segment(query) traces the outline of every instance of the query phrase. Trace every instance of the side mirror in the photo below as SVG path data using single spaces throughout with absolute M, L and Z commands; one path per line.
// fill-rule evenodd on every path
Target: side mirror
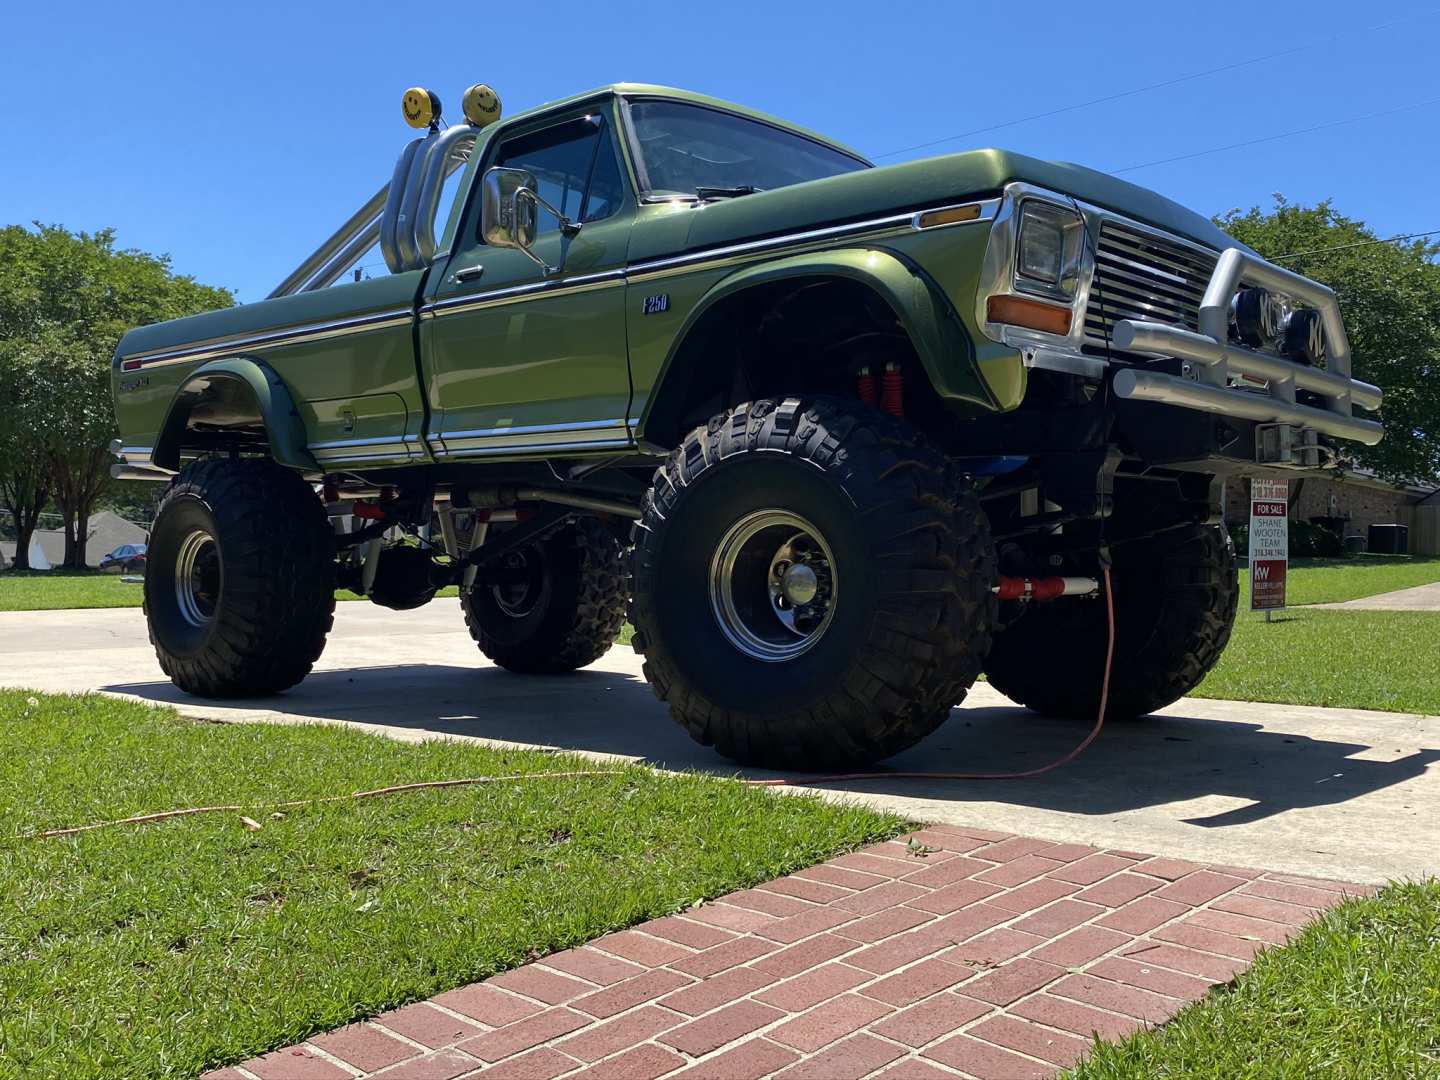
M 481 231 L 486 244 L 498 247 L 508 247 L 520 250 L 540 266 L 547 275 L 559 274 L 564 266 L 550 266 L 532 251 L 537 232 L 538 209 L 542 207 L 558 218 L 561 233 L 568 238 L 580 233 L 581 224 L 568 218 L 538 195 L 536 178 L 529 171 L 495 166 L 486 171 L 482 180 Z
M 481 214 L 482 232 L 485 243 L 490 246 L 516 248 L 528 253 L 536 239 L 537 184 L 533 175 L 524 170 L 492 166 L 483 176 Z M 528 193 L 529 199 L 520 195 L 522 190 Z

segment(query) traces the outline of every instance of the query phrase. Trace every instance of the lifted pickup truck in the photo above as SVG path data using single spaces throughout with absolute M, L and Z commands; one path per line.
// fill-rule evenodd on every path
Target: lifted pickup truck
M 1201 217 L 1145 189 L 1081 167 L 986 149 L 878 168 L 841 144 L 739 106 L 669 88 L 622 84 L 504 118 L 489 87 L 467 91 L 464 122 L 441 130 L 434 94 L 408 92 L 405 117 L 428 132 L 405 147 L 390 181 L 265 301 L 131 330 L 113 359 L 121 475 L 169 482 L 152 536 L 144 600 L 162 667 L 182 690 L 205 696 L 271 694 L 301 681 L 323 650 L 339 584 L 393 608 L 411 608 L 458 584 L 466 623 L 483 653 L 513 672 L 560 673 L 594 662 L 616 639 L 628 614 L 653 690 L 694 738 L 741 762 L 808 769 L 883 759 L 932 732 L 982 672 L 1005 694 L 1043 713 L 1094 718 L 1108 627 L 1096 580 L 1111 566 L 1116 622 L 1109 716 L 1142 716 L 1191 690 L 1220 657 L 1236 614 L 1237 581 L 1219 511 L 1228 473 L 1325 469 L 1343 441 L 1378 442 L 1380 391 L 1351 378 L 1349 343 L 1331 290 L 1262 260 Z M 390 274 L 351 282 L 348 273 L 378 241 Z M 455 172 L 453 207 L 437 233 L 437 210 Z

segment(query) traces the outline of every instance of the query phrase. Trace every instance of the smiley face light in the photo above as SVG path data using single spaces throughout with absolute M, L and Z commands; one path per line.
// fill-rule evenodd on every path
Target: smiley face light
M 422 87 L 412 87 L 404 92 L 402 99 L 402 111 L 406 123 L 413 128 L 422 129 L 429 128 L 437 125 L 441 116 L 442 106 L 439 98 L 434 92 Z
M 491 87 L 485 84 L 474 84 L 465 91 L 462 101 L 462 111 L 467 121 L 476 128 L 482 128 L 498 120 L 501 114 L 501 101 Z

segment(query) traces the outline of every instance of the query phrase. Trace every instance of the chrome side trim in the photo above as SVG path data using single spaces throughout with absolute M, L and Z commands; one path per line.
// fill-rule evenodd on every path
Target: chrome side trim
M 306 324 L 275 331 L 223 339 L 192 347 L 144 354 L 131 354 L 119 357 L 122 362 L 138 360 L 143 368 L 153 368 L 177 363 L 197 361 L 233 353 L 238 349 L 299 343 L 337 337 L 409 323 L 413 317 L 411 309 L 403 308 L 321 323 Z
M 634 422 L 618 418 L 610 420 L 574 422 L 551 425 L 531 425 L 502 428 L 471 429 L 436 432 L 426 437 L 437 458 L 526 454 L 595 448 L 628 448 L 634 445 L 632 434 Z
M 908 227 L 916 215 L 913 211 L 869 220 L 821 228 L 734 244 L 704 249 L 689 253 L 631 264 L 627 273 L 633 278 L 705 262 L 730 258 L 734 256 L 882 229 Z
M 516 456 L 570 452 L 581 450 L 600 450 L 633 448 L 635 444 L 627 438 L 578 442 L 562 442 L 480 447 L 445 452 L 436 456 L 451 458 L 512 455 Z
M 617 418 L 609 420 L 573 422 L 550 425 L 532 425 L 434 432 L 429 437 L 431 442 L 449 439 L 492 437 L 499 437 L 571 431 L 598 430 L 617 428 L 622 429 L 628 424 L 624 418 Z
M 361 454 L 337 455 L 317 455 L 316 461 L 323 466 L 342 466 L 357 462 L 384 461 L 395 461 L 400 460 L 411 461 L 416 460 L 417 455 L 407 452 L 402 449 L 394 452 L 376 452 Z
M 401 445 L 406 439 L 399 439 L 389 436 L 373 437 L 335 440 L 308 443 L 306 448 L 312 451 L 356 447 L 387 445 Z
M 626 272 L 622 267 L 613 270 L 546 281 L 539 281 L 482 292 L 448 297 L 422 306 L 419 312 L 420 318 L 437 318 L 515 301 L 533 299 L 558 293 L 578 292 L 625 284 Z

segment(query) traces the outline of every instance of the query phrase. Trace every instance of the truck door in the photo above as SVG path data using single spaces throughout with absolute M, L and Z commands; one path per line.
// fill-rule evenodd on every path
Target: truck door
M 624 267 L 635 202 L 616 147 L 611 105 L 520 123 L 490 139 L 450 249 L 452 254 L 421 310 L 422 371 L 432 411 L 428 437 L 432 452 L 440 460 L 613 450 L 631 444 L 626 415 L 630 395 L 624 312 Z M 563 266 L 560 273 L 548 274 L 521 250 L 486 246 L 481 238 L 479 180 L 485 169 L 499 165 L 527 170 L 537 178 L 539 195 L 583 227 L 572 238 L 561 235 L 558 218 L 541 208 L 534 252 L 550 266 Z

